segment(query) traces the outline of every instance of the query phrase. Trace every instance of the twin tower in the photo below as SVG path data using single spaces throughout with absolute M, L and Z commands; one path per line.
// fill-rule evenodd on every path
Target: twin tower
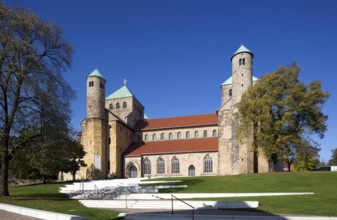
M 240 118 L 237 105 L 241 100 L 242 95 L 247 91 L 249 87 L 253 85 L 258 79 L 252 75 L 253 70 L 252 67 L 254 54 L 243 45 L 241 45 L 239 49 L 231 56 L 232 68 L 232 76 L 221 85 L 222 95 L 222 105 L 218 110 L 219 144 L 219 175 L 250 173 L 261 173 L 269 171 L 269 164 L 262 152 L 257 152 L 253 151 L 252 146 L 254 135 L 252 134 L 244 140 L 239 138 L 238 129 Z
M 88 167 L 81 169 L 78 178 L 87 178 L 95 174 L 97 178 L 106 178 L 110 173 L 120 178 L 125 176 L 125 167 L 123 154 L 133 142 L 137 141 L 135 135 L 134 127 L 138 121 L 144 120 L 144 107 L 125 86 L 106 98 L 105 94 L 106 79 L 95 69 L 87 78 L 87 113 L 86 117 L 82 122 L 81 142 L 87 154 L 84 159 Z M 240 140 L 237 130 L 240 119 L 237 105 L 240 101 L 243 94 L 258 79 L 252 76 L 252 65 L 254 54 L 242 45 L 231 57 L 232 67 L 232 76 L 221 85 L 222 97 L 221 106 L 216 112 L 218 119 L 218 145 L 217 160 L 214 175 L 228 175 L 244 173 L 264 172 L 268 172 L 268 162 L 262 155 L 252 151 L 251 146 L 253 139 L 253 134 L 245 140 Z

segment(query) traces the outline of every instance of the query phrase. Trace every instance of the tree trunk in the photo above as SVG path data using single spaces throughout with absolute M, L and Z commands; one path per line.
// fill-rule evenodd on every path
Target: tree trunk
M 1 140 L 0 144 L 0 148 L 4 148 L 2 149 L 0 149 L 2 154 L 1 173 L 1 177 L 0 181 L 2 185 L 1 186 L 1 196 L 9 196 L 8 182 L 9 170 L 9 156 L 8 152 L 9 140 L 9 129 L 7 129 L 7 126 L 5 126 L 3 139 Z
M 3 153 L 2 161 L 1 174 L 1 180 L 0 182 L 2 183 L 1 186 L 1 196 L 9 196 L 8 181 L 8 176 L 9 162 L 8 151 L 5 150 Z
M 47 176 L 45 175 L 43 175 L 43 184 L 46 184 L 47 182 Z
M 75 176 L 76 172 L 72 172 L 73 181 L 75 181 Z

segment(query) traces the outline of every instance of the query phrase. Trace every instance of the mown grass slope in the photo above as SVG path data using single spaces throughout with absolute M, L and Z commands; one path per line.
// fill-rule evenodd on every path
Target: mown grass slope
M 10 187 L 10 197 L 0 197 L 0 203 L 4 203 L 26 207 L 43 210 L 56 212 L 82 216 L 88 217 L 91 220 L 101 220 L 114 219 L 119 214 L 111 210 L 98 209 L 88 208 L 81 204 L 76 200 L 69 199 L 66 195 L 59 193 L 59 188 L 66 184 L 62 184 L 56 183 L 54 184 L 45 184 L 28 186 L 14 187 Z
M 189 187 L 182 189 L 178 189 L 162 190 L 161 192 L 173 193 L 231 193 L 235 192 L 239 193 L 246 192 L 314 192 L 314 195 L 296 196 L 285 196 L 234 198 L 210 199 L 208 200 L 230 201 L 228 200 L 243 201 L 255 200 L 260 202 L 259 210 L 263 212 L 278 214 L 312 215 L 325 216 L 337 216 L 337 172 L 296 172 L 294 173 L 278 173 L 254 174 L 231 176 L 189 177 L 158 179 L 159 180 L 180 180 L 183 182 L 170 184 L 177 185 L 185 184 Z M 59 188 L 65 184 L 54 184 L 38 185 L 19 187 L 10 187 L 11 198 L 0 198 L 0 203 L 5 203 L 38 209 L 63 213 L 84 216 L 90 219 L 114 219 L 118 213 L 110 210 L 87 208 L 83 206 L 76 200 L 72 200 L 64 195 L 59 193 Z
M 260 202 L 259 210 L 270 213 L 288 214 L 309 215 L 337 216 L 337 172 L 296 172 L 292 173 L 278 173 L 254 174 L 231 176 L 198 177 L 174 178 L 169 178 L 166 180 L 182 180 L 182 183 L 176 183 L 176 185 L 186 184 L 189 187 L 182 189 L 175 189 L 163 190 L 160 192 L 175 193 L 231 193 L 235 192 L 239 193 L 246 192 L 313 192 L 315 195 L 295 196 L 251 197 L 239 198 L 208 199 L 211 200 L 229 200 L 242 201 L 255 200 Z

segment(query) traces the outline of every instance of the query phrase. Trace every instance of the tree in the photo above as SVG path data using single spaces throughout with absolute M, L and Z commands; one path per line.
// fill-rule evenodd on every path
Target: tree
M 1 176 L 2 187 L 0 195 L 5 196 L 9 196 L 8 185 L 8 178 L 9 162 L 13 155 L 21 149 L 43 137 L 47 127 L 53 126 L 60 129 L 69 122 L 71 112 L 70 109 L 70 100 L 74 98 L 74 92 L 63 78 L 61 73 L 70 67 L 72 52 L 72 48 L 70 44 L 64 41 L 62 37 L 63 33 L 60 27 L 40 20 L 36 15 L 31 12 L 20 9 L 9 9 L 0 2 L 0 136 Z
M 66 129 L 59 133 L 50 133 L 50 137 L 41 138 L 37 141 L 28 145 L 23 149 L 14 155 L 10 164 L 10 171 L 16 178 L 42 178 L 44 183 L 46 183 L 48 178 L 52 178 L 55 179 L 60 171 L 65 172 L 71 172 L 74 177 L 79 168 L 86 165 L 82 159 L 85 155 L 82 145 L 68 134 Z
M 299 171 L 302 171 L 313 170 L 319 166 L 319 155 L 318 153 L 320 149 L 318 147 L 314 147 L 310 145 L 306 145 L 308 146 L 304 146 L 301 148 L 297 148 L 297 155 L 295 161 L 295 169 Z
M 73 180 L 75 180 L 75 176 L 76 172 L 81 168 L 79 167 L 85 167 L 88 165 L 82 160 L 86 153 L 84 150 L 82 145 L 76 140 L 69 140 L 68 142 L 66 151 L 67 153 L 62 159 L 63 162 L 60 171 L 65 172 L 69 172 L 73 175 Z
M 328 163 L 330 165 L 337 165 L 337 148 L 335 148 L 331 150 L 332 155 L 331 158 Z
M 327 116 L 321 112 L 323 106 L 330 94 L 321 90 L 321 82 L 314 81 L 307 85 L 298 80 L 300 69 L 295 63 L 290 66 L 278 68 L 274 73 L 266 74 L 254 85 L 249 88 L 247 92 L 243 95 L 238 107 L 241 117 L 241 122 L 239 128 L 239 134 L 242 140 L 249 134 L 254 133 L 253 150 L 263 154 L 274 164 L 280 159 L 287 163 L 289 168 L 293 162 L 292 158 L 302 156 L 311 148 L 315 148 L 315 144 L 310 137 L 314 134 L 323 139 L 326 129 L 326 124 Z

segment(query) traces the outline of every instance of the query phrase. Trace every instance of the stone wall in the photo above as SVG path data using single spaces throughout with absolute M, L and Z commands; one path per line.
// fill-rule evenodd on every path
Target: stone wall
M 198 132 L 198 136 L 197 138 L 203 138 L 204 136 L 204 131 L 208 132 L 207 133 L 207 137 L 213 137 L 213 132 L 214 130 L 217 137 L 218 135 L 218 128 L 217 124 L 212 126 L 208 126 L 192 127 L 186 128 L 166 129 L 158 130 L 144 131 L 140 131 L 136 132 L 134 136 L 134 140 L 135 142 L 144 141 L 161 141 L 161 134 L 164 134 L 165 139 L 163 140 L 170 140 L 169 137 L 170 133 L 172 134 L 172 138 L 171 140 L 177 140 L 178 138 L 178 134 L 180 131 L 181 137 L 180 139 L 187 139 L 196 138 L 195 136 L 195 132 L 197 131 Z M 189 138 L 186 138 L 186 132 L 189 132 L 190 136 Z M 153 135 L 155 135 L 155 140 L 153 140 Z
M 219 135 L 218 147 L 219 157 L 219 161 L 218 174 L 221 175 L 227 175 L 232 174 L 232 160 L 231 156 L 232 142 L 232 113 L 230 109 L 222 109 L 218 111 Z
M 106 135 L 107 127 L 105 120 L 91 118 L 86 120 L 82 122 L 82 132 L 81 143 L 83 146 L 86 153 L 83 159 L 88 166 L 80 169 L 79 176 L 80 179 L 85 179 L 89 178 L 88 174 L 93 168 L 96 173 L 95 175 L 99 178 L 106 178 L 107 174 L 107 149 L 106 151 L 107 139 Z
M 218 165 L 218 152 L 203 152 L 201 153 L 192 153 L 174 154 L 152 155 L 129 157 L 125 157 L 125 173 L 128 178 L 128 168 L 133 164 L 137 169 L 137 177 L 170 177 L 189 176 L 189 170 L 190 166 L 194 166 L 194 176 L 210 176 L 217 175 L 218 169 L 217 171 Z M 204 172 L 204 160 L 207 156 L 212 159 L 212 172 Z M 161 157 L 165 163 L 165 172 L 162 174 L 158 174 L 157 169 L 157 161 Z M 144 170 L 143 161 L 148 159 L 151 163 L 151 174 L 144 174 Z M 175 158 L 179 160 L 179 173 L 172 173 L 172 159 Z
M 133 128 L 137 122 L 139 120 L 145 119 L 144 118 L 144 108 L 142 105 L 136 98 L 132 97 L 126 97 L 122 98 L 117 98 L 106 100 L 105 104 L 105 108 L 112 112 L 116 115 L 122 120 L 130 127 Z M 118 105 L 119 107 L 116 106 Z
M 242 94 L 252 85 L 252 55 L 249 53 L 239 53 L 233 57 L 232 62 L 232 104 L 234 105 L 240 102 Z M 239 61 L 240 59 L 245 59 L 245 64 L 240 66 Z
M 105 79 L 95 76 L 90 76 L 88 77 L 87 78 L 86 106 L 86 117 L 89 118 L 99 118 L 103 119 L 105 115 L 105 107 L 104 109 L 105 101 Z M 89 82 L 94 84 L 90 85 L 89 86 Z
M 131 130 L 120 122 L 116 121 L 110 121 L 109 124 L 110 129 L 109 134 L 110 141 L 109 142 L 109 160 L 108 162 L 110 167 L 109 174 L 113 175 L 119 178 L 123 178 L 123 153 L 129 146 L 132 142 L 132 130 Z

